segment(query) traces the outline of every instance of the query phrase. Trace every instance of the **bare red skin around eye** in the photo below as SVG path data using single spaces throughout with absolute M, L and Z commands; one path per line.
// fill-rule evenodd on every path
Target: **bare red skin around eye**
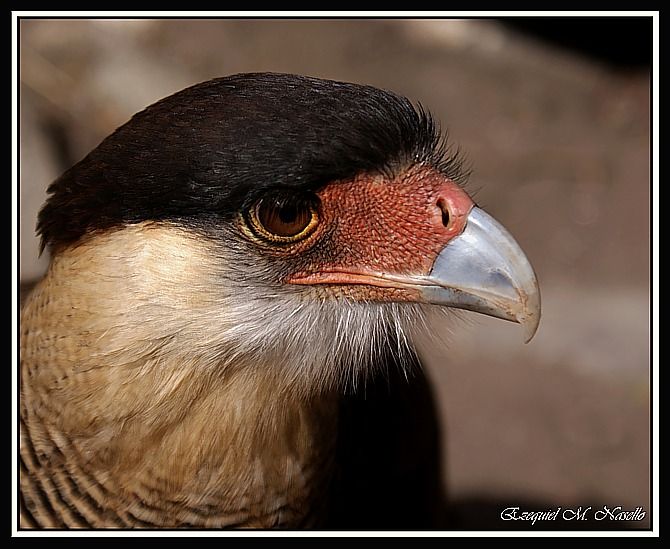
M 380 174 L 361 174 L 349 180 L 333 182 L 317 193 L 321 201 L 319 227 L 312 238 L 325 240 L 313 249 L 306 264 L 290 275 L 286 283 L 307 285 L 366 285 L 372 287 L 363 291 L 375 294 L 393 293 L 396 298 L 405 294 L 410 301 L 416 298 L 416 290 L 399 288 L 385 280 L 385 275 L 428 275 L 436 257 L 448 242 L 463 231 L 474 202 L 460 186 L 433 169 L 416 167 L 391 180 Z M 363 289 L 349 288 L 348 292 L 358 292 Z M 446 210 L 448 219 L 442 214 Z

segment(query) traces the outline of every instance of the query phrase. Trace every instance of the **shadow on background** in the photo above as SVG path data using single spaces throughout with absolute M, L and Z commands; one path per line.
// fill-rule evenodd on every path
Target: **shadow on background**
M 612 18 L 584 17 L 580 18 L 570 17 L 558 17 L 546 18 L 528 17 L 526 18 L 507 18 L 502 20 L 504 25 L 513 30 L 589 57 L 619 69 L 647 69 L 651 67 L 652 59 L 652 20 L 647 17 L 630 17 Z

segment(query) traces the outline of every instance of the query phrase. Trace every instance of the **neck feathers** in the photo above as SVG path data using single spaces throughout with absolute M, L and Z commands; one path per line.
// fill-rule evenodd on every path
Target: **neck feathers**
M 272 374 L 253 364 L 219 365 L 207 351 L 207 341 L 186 345 L 189 330 L 171 323 L 165 312 L 180 307 L 190 307 L 191 315 L 173 314 L 188 319 L 209 306 L 179 294 L 195 261 L 157 266 L 141 281 L 122 270 L 135 270 L 132 258 L 115 256 L 113 247 L 95 246 L 95 253 L 84 245 L 54 259 L 47 277 L 35 288 L 21 314 L 21 458 L 22 526 L 64 527 L 183 526 L 288 526 L 318 520 L 318 500 L 329 485 L 337 422 L 337 399 L 330 393 L 310 398 L 288 392 Z M 146 284 L 159 289 L 153 300 L 139 300 L 138 296 Z M 116 257 L 114 273 L 104 262 Z M 87 273 L 108 273 L 89 280 Z M 138 261 L 146 250 L 137 250 Z

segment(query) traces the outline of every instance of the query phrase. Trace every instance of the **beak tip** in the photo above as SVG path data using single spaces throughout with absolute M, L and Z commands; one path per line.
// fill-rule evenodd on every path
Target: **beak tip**
M 526 304 L 522 313 L 517 317 L 517 321 L 521 324 L 524 329 L 525 344 L 528 344 L 532 340 L 538 329 L 541 317 L 541 306 L 539 289 L 536 283 L 535 288 L 537 291 L 527 297 Z
M 532 340 L 536 333 L 539 325 L 539 318 L 535 319 L 526 319 L 521 322 L 524 328 L 524 344 L 528 344 Z

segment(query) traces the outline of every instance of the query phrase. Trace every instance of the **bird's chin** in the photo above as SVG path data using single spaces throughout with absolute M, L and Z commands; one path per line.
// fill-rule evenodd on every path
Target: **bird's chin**
M 368 303 L 422 303 L 421 293 L 418 288 L 384 284 L 384 281 L 372 276 L 348 273 L 336 273 L 320 273 L 315 278 L 295 279 L 290 283 L 302 286 L 308 286 L 320 296 L 336 299 L 343 299 L 355 302 Z

